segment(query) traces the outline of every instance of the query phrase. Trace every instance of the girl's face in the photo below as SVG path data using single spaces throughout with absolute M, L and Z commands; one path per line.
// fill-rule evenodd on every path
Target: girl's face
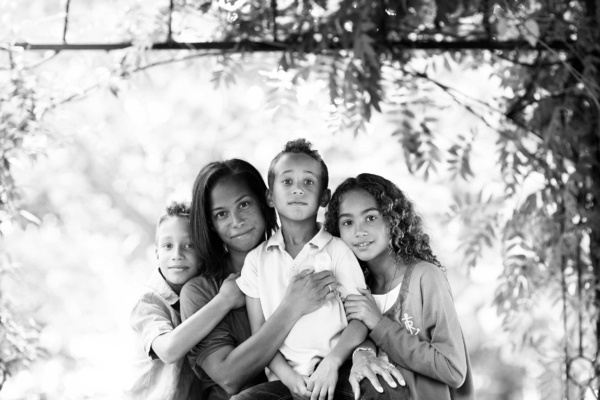
M 177 292 L 183 284 L 198 273 L 198 257 L 191 243 L 189 223 L 185 218 L 177 217 L 170 217 L 162 222 L 157 229 L 157 247 L 156 252 L 161 273 Z
M 365 262 L 376 262 L 379 258 L 390 256 L 388 244 L 390 239 L 388 226 L 381 213 L 378 205 L 375 199 L 368 192 L 361 190 L 352 190 L 344 195 L 340 204 L 339 211 L 338 225 L 341 239 L 348 245 L 358 259 Z
M 261 210 L 260 202 L 249 188 L 246 182 L 233 178 L 224 178 L 217 182 L 210 194 L 210 202 L 211 206 L 210 213 L 213 228 L 221 239 L 227 246 L 229 252 L 236 252 L 247 253 L 259 244 L 264 237 L 265 227 L 265 219 Z

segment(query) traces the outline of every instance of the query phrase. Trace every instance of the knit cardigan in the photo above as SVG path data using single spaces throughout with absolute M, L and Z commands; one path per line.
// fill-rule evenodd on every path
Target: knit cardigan
M 397 300 L 371 332 L 370 336 L 377 346 L 386 352 L 390 360 L 399 368 L 405 379 L 410 391 L 412 400 L 451 400 L 470 400 L 475 399 L 470 361 L 462 332 L 454 306 L 450 286 L 444 272 L 430 263 L 421 261 L 408 267 Z

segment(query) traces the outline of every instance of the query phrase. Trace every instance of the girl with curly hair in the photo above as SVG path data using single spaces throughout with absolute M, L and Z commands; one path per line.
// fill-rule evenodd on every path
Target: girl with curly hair
M 421 217 L 415 212 L 413 204 L 397 186 L 383 177 L 370 174 L 361 174 L 354 178 L 348 178 L 336 190 L 331 199 L 326 216 L 326 228 L 332 235 L 340 237 L 352 250 L 366 271 L 369 290 L 359 290 L 362 295 L 349 295 L 344 303 L 348 320 L 359 319 L 369 328 L 369 337 L 378 348 L 360 347 L 354 352 L 350 380 L 357 400 L 362 390 L 366 398 L 397 398 L 399 388 L 391 377 L 408 386 L 411 399 L 475 399 L 469 357 L 444 268 L 432 252 L 428 235 L 423 232 Z M 384 381 L 379 381 L 375 375 L 380 375 Z M 366 376 L 372 385 L 363 380 Z

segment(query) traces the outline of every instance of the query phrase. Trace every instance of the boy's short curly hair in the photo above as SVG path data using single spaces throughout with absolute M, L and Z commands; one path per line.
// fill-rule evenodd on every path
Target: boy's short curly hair
M 186 219 L 189 224 L 190 218 L 190 205 L 185 202 L 176 202 L 174 201 L 167 205 L 164 212 L 159 218 L 157 222 L 156 229 L 156 236 L 158 233 L 158 229 L 162 223 L 166 220 L 170 218 L 177 217 Z M 155 240 L 157 239 L 157 235 L 155 238 Z
M 287 142 L 282 151 L 276 155 L 274 159 L 271 162 L 268 171 L 268 182 L 269 188 L 272 188 L 274 180 L 275 174 L 274 168 L 283 155 L 287 153 L 305 154 L 312 158 L 320 164 L 321 168 L 321 172 L 322 192 L 326 190 L 328 187 L 329 180 L 328 169 L 325 163 L 317 150 L 312 150 L 312 144 L 303 138 L 301 138 Z
M 411 263 L 421 259 L 444 269 L 433 253 L 429 243 L 429 237 L 423 230 L 422 218 L 418 215 L 413 204 L 401 190 L 392 182 L 378 175 L 363 173 L 354 178 L 348 178 L 338 186 L 331 198 L 325 216 L 325 229 L 333 235 L 339 237 L 340 233 L 338 225 L 340 206 L 346 194 L 354 190 L 367 192 L 375 199 L 382 214 L 388 226 L 390 239 L 388 246 L 396 258 L 406 263 Z

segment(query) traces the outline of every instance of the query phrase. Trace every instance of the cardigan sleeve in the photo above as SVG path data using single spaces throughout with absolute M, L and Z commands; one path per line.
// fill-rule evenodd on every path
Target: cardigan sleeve
M 419 281 L 414 283 L 420 286 L 420 298 L 414 298 L 415 292 L 411 290 L 403 306 L 403 314 L 400 318 L 410 317 L 412 311 L 417 310 L 421 307 L 410 307 L 408 303 L 421 301 L 423 327 L 413 327 L 408 320 L 403 320 L 404 326 L 385 315 L 370 334 L 375 343 L 385 351 L 392 360 L 402 367 L 417 373 L 440 381 L 454 388 L 460 387 L 465 380 L 467 373 L 467 357 L 462 332 L 454 306 L 449 284 L 445 276 L 437 267 L 427 268 L 419 277 Z

